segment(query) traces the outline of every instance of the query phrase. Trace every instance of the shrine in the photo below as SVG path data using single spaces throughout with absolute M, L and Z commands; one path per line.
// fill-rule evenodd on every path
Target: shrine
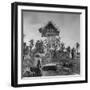
M 53 48 L 53 44 L 55 44 L 56 38 L 56 36 L 59 36 L 59 32 L 55 26 L 50 20 L 45 26 L 39 29 L 39 33 L 40 32 L 42 37 L 46 37 L 48 41 L 49 48 L 52 49 Z

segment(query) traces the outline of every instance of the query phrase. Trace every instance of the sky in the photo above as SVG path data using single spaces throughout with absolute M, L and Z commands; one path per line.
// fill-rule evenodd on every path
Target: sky
M 79 42 L 80 44 L 80 14 L 72 13 L 74 14 L 70 13 L 66 13 L 58 12 L 60 13 L 52 12 L 41 12 L 37 11 L 39 12 L 33 11 L 23 11 L 23 32 L 25 36 L 24 37 L 24 41 L 27 42 L 28 45 L 28 41 L 31 41 L 29 40 L 34 39 L 34 41 L 42 39 L 46 39 L 40 36 L 42 35 L 39 33 L 39 29 L 40 27 L 44 27 L 49 21 L 52 21 L 55 26 L 57 27 L 58 31 L 60 31 L 60 33 L 61 41 L 65 43 L 65 46 L 69 46 L 74 47 L 76 42 Z

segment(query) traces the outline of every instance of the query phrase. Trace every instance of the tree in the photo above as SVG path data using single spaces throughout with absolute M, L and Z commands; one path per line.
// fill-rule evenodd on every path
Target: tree
M 43 42 L 43 46 L 46 50 L 48 45 L 48 40 L 46 38 Z
M 75 56 L 75 48 L 72 48 L 71 52 L 72 58 L 73 60 Z
M 26 43 L 24 41 L 23 46 L 23 53 L 25 56 L 26 52 L 25 54 L 26 50 Z
M 80 45 L 77 41 L 76 46 L 77 54 L 80 46 Z
M 65 47 L 64 43 L 62 41 L 61 46 L 61 51 L 64 51 Z
M 33 45 L 34 47 L 34 40 L 33 39 L 29 41 L 30 43 L 29 48 L 30 46 L 30 56 L 31 56 Z
M 70 56 L 71 49 L 69 45 L 66 49 L 68 54 L 69 54 L 69 58 Z
M 40 53 L 43 53 L 44 52 L 44 48 L 43 41 L 41 40 L 37 40 L 36 44 L 35 45 L 36 51 Z
M 60 47 L 60 38 L 61 40 L 60 35 L 57 39 L 56 37 L 55 44 L 55 49 L 61 48 Z
M 23 55 L 29 54 L 28 53 L 28 49 L 29 51 L 27 44 L 26 46 L 26 42 L 24 42 L 23 45 Z

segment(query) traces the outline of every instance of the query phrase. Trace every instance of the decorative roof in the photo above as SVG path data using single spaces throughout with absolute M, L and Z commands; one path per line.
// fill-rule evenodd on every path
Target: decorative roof
M 42 35 L 42 37 L 52 36 L 56 36 L 59 35 L 59 32 L 55 26 L 50 20 L 44 27 L 39 29 L 39 31 Z

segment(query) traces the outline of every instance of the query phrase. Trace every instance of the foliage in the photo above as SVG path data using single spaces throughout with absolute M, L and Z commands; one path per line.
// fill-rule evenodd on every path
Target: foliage
M 72 59 L 74 59 L 76 50 L 75 50 L 74 46 L 71 51 Z
M 80 46 L 80 45 L 77 41 L 76 46 L 77 54 Z
M 34 45 L 34 40 L 33 39 L 28 42 L 30 42 L 29 47 L 30 49 L 30 53 L 29 53 L 31 57 L 32 53 L 32 49 Z
M 36 44 L 35 45 L 36 51 L 40 53 L 43 53 L 44 52 L 44 48 L 43 41 L 41 40 L 37 40 Z
M 53 43 L 53 47 L 55 51 L 58 49 L 60 49 L 60 36 L 55 39 L 55 43 Z
M 62 41 L 60 50 L 63 52 L 65 48 L 65 45 Z
M 69 52 L 70 54 L 71 50 L 70 46 L 69 45 L 66 49 L 68 53 Z
M 24 55 L 28 54 L 28 47 L 24 41 L 23 46 L 23 55 L 26 56 Z
M 31 50 L 34 45 L 34 40 L 33 39 L 29 41 L 30 43 L 29 47 L 30 45 L 30 48 Z

